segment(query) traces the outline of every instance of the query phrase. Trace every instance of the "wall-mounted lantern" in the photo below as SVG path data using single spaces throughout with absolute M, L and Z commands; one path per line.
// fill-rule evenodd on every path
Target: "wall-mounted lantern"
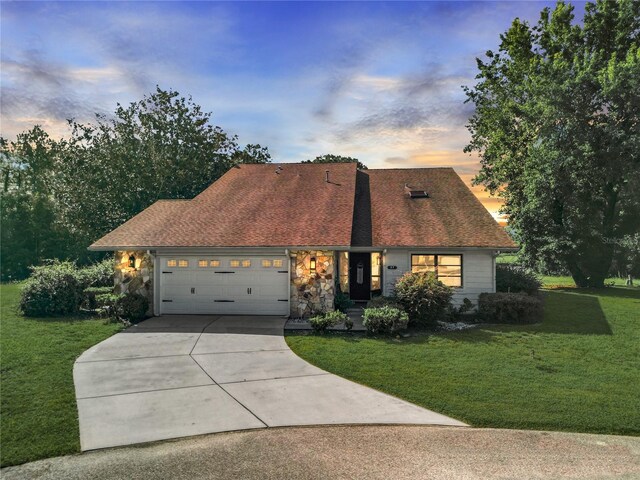
M 310 262 L 310 271 L 311 273 L 315 273 L 316 271 L 316 259 L 315 257 L 311 257 Z
M 129 258 L 128 262 L 128 266 L 131 268 L 135 268 L 135 256 L 133 255 L 132 254 Z

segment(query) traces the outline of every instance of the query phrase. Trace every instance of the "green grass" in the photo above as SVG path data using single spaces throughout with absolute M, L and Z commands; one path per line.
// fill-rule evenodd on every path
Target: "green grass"
M 572 277 L 568 276 L 541 276 L 542 283 L 544 288 L 571 287 L 575 287 L 575 283 Z M 605 286 L 625 286 L 626 279 L 617 277 L 612 277 L 605 280 Z M 638 285 L 639 281 L 635 280 L 633 284 Z
M 298 355 L 321 368 L 461 420 L 474 426 L 640 435 L 640 289 L 615 287 L 596 290 L 566 288 L 545 291 L 545 318 L 541 324 L 529 326 L 484 326 L 460 332 L 440 333 L 418 333 L 408 339 L 374 338 L 356 334 L 329 334 L 322 336 L 299 333 L 288 334 L 287 342 Z
M 0 365 L 1 390 L 0 401 L 0 429 L 1 439 L 0 462 L 2 466 L 18 464 L 42 458 L 79 452 L 79 437 L 77 412 L 72 374 L 73 362 L 84 350 L 110 336 L 120 328 L 117 324 L 105 324 L 104 320 L 57 318 L 24 318 L 17 312 L 20 284 L 1 284 L 0 289 L 0 346 L 1 350 Z

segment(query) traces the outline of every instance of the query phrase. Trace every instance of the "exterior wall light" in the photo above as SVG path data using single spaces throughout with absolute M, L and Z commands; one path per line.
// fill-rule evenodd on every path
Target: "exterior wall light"
M 316 271 L 316 259 L 315 257 L 311 257 L 310 262 L 310 271 L 311 273 L 315 273 Z
M 135 268 L 135 257 L 136 256 L 132 255 L 130 256 L 129 257 L 128 264 L 130 268 Z

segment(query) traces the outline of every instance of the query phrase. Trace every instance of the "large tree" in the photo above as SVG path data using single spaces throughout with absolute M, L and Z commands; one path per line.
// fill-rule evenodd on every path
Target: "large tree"
M 522 257 L 531 265 L 559 265 L 569 270 L 578 286 L 602 286 L 610 266 L 615 244 L 626 235 L 640 230 L 640 3 L 624 0 L 619 2 L 601 1 L 586 4 L 582 25 L 575 22 L 572 6 L 559 1 L 554 10 L 544 9 L 537 24 L 533 27 L 517 18 L 502 36 L 498 52 L 487 51 L 485 60 L 477 59 L 477 85 L 465 88 L 469 100 L 477 107 L 468 125 L 472 138 L 466 152 L 477 151 L 481 159 L 481 171 L 474 180 L 505 199 L 503 210 L 522 245 Z
M 311 160 L 306 160 L 301 163 L 356 163 L 358 169 L 367 169 L 367 166 L 356 158 L 346 156 L 330 154 L 326 154 L 324 155 L 318 156 Z
M 2 206 L 2 278 L 26 276 L 28 265 L 37 264 L 45 258 L 70 258 L 88 260 L 87 245 L 159 199 L 193 198 L 235 164 L 269 162 L 271 157 L 266 147 L 254 144 L 240 148 L 236 137 L 211 124 L 211 114 L 202 111 L 200 105 L 174 91 L 157 88 L 155 92 L 127 106 L 118 105 L 112 116 L 98 116 L 93 123 L 69 122 L 72 131 L 69 137 L 54 141 L 38 126 L 18 136 L 17 141 L 9 142 L 0 137 L 0 156 L 3 179 Z

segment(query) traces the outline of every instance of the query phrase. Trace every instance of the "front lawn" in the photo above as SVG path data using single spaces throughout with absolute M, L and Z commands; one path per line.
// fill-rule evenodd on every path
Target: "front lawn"
M 613 287 L 597 290 L 568 288 L 545 291 L 545 318 L 542 324 L 530 326 L 484 326 L 461 332 L 418 334 L 406 339 L 374 338 L 365 335 L 337 333 L 321 336 L 295 332 L 287 336 L 288 345 L 302 358 L 326 370 L 461 420 L 474 426 L 640 435 L 640 290 L 636 288 Z
M 116 324 L 105 324 L 104 320 L 59 318 L 24 318 L 17 312 L 20 284 L 1 284 L 0 289 L 0 342 L 1 360 L 0 430 L 1 438 L 0 465 L 5 466 L 79 451 L 79 437 L 77 412 L 72 374 L 73 362 L 83 351 L 115 333 L 120 327 Z

